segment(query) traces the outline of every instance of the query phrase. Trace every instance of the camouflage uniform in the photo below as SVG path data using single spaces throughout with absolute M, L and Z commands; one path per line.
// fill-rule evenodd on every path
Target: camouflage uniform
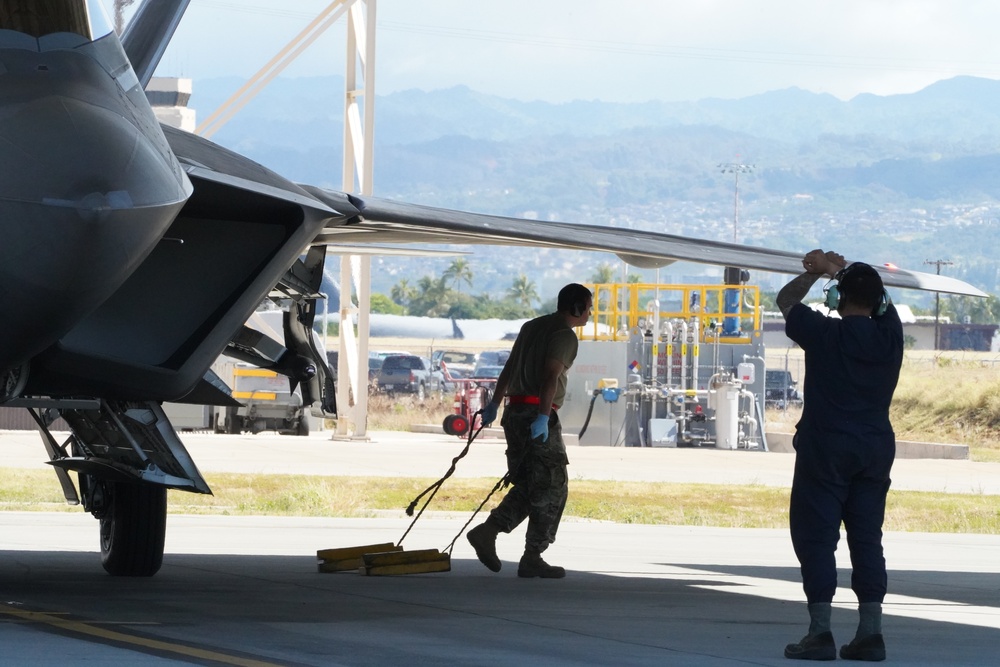
M 556 313 L 531 320 L 522 327 L 507 363 L 512 371 L 507 393 L 509 400 L 501 421 L 507 442 L 508 480 L 512 486 L 506 496 L 490 515 L 489 522 L 507 534 L 528 517 L 526 549 L 541 553 L 554 541 L 568 495 L 567 455 L 556 410 L 551 411 L 548 424 L 549 436 L 546 442 L 531 439 L 530 426 L 539 413 L 539 405 L 516 400 L 530 398 L 537 402 L 542 382 L 543 370 L 547 359 L 558 359 L 567 370 L 575 359 L 578 346 L 576 335 L 566 322 L 564 316 Z M 559 378 L 553 401 L 555 405 L 561 404 L 566 395 L 566 375 L 564 371 Z
M 561 427 L 556 411 L 552 411 L 549 421 L 549 439 L 545 442 L 530 439 L 530 425 L 539 413 L 537 405 L 519 404 L 507 406 L 501 421 L 507 442 L 508 479 L 512 486 L 502 501 L 490 514 L 490 520 L 504 532 L 509 533 L 525 519 L 529 519 L 525 543 L 527 548 L 541 553 L 554 541 L 568 496 L 567 456 L 561 433 Z

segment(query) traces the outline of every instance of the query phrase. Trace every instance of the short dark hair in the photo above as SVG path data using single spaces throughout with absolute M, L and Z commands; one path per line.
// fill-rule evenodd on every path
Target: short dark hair
M 593 295 L 590 290 L 580 284 L 572 283 L 563 287 L 558 294 L 557 301 L 557 311 L 562 312 L 569 313 L 575 316 L 581 315 L 586 309 L 588 301 L 592 302 Z
M 868 264 L 856 262 L 843 269 L 838 274 L 838 288 L 843 297 L 855 305 L 875 310 L 880 304 L 884 293 L 884 286 L 880 274 Z

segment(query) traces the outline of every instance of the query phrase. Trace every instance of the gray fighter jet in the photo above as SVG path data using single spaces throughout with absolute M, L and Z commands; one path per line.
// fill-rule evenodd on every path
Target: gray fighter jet
M 284 374 L 301 388 L 304 402 L 336 413 L 331 374 L 311 335 L 327 244 L 394 243 L 514 244 L 611 251 L 639 266 L 662 265 L 676 259 L 789 273 L 800 272 L 800 255 L 668 235 L 565 223 L 548 223 L 441 210 L 301 186 L 207 140 L 158 124 L 143 92 L 187 5 L 189 0 L 147 0 L 119 41 L 99 0 L 0 0 L 0 309 L 0 405 L 27 408 L 35 418 L 68 502 L 81 504 L 99 519 L 103 566 L 112 575 L 150 576 L 162 565 L 168 488 L 211 492 L 160 407 L 164 401 L 235 406 L 230 390 L 208 369 L 221 352 Z M 882 269 L 887 285 L 983 296 L 966 283 L 936 275 Z M 270 296 L 291 304 L 284 316 L 284 341 L 273 340 L 243 325 L 258 305 Z M 48 428 L 61 416 L 73 434 L 60 444 Z M 68 475 L 79 474 L 79 493 Z

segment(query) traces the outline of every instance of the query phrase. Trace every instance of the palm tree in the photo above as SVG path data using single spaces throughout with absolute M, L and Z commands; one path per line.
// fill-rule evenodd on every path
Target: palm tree
M 414 297 L 414 289 L 409 284 L 408 279 L 402 278 L 397 284 L 393 285 L 390 291 L 390 298 L 398 305 L 406 306 Z
M 538 296 L 535 284 L 522 272 L 513 282 L 511 287 L 508 290 L 508 296 L 524 307 L 531 308 L 533 302 L 538 300 Z
M 452 262 L 450 266 L 445 270 L 442 277 L 451 282 L 456 291 L 461 292 L 461 284 L 465 283 L 466 286 L 471 287 L 473 280 L 473 273 L 468 261 L 463 258 L 458 258 Z
M 418 281 L 416 293 L 410 304 L 410 314 L 435 317 L 443 316 L 450 308 L 449 299 L 451 291 L 447 286 L 444 277 L 436 278 L 430 275 L 426 275 Z
M 615 270 L 616 268 L 606 262 L 602 262 L 597 268 L 591 278 L 591 282 L 595 284 L 608 284 L 614 282 Z

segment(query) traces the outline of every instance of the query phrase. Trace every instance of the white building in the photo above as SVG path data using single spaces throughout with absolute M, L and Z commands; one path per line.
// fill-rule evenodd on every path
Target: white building
M 150 81 L 145 90 L 147 98 L 152 106 L 157 119 L 162 123 L 189 132 L 194 132 L 196 125 L 196 114 L 194 110 L 187 107 L 193 88 L 192 80 L 188 78 L 160 77 L 153 77 Z

